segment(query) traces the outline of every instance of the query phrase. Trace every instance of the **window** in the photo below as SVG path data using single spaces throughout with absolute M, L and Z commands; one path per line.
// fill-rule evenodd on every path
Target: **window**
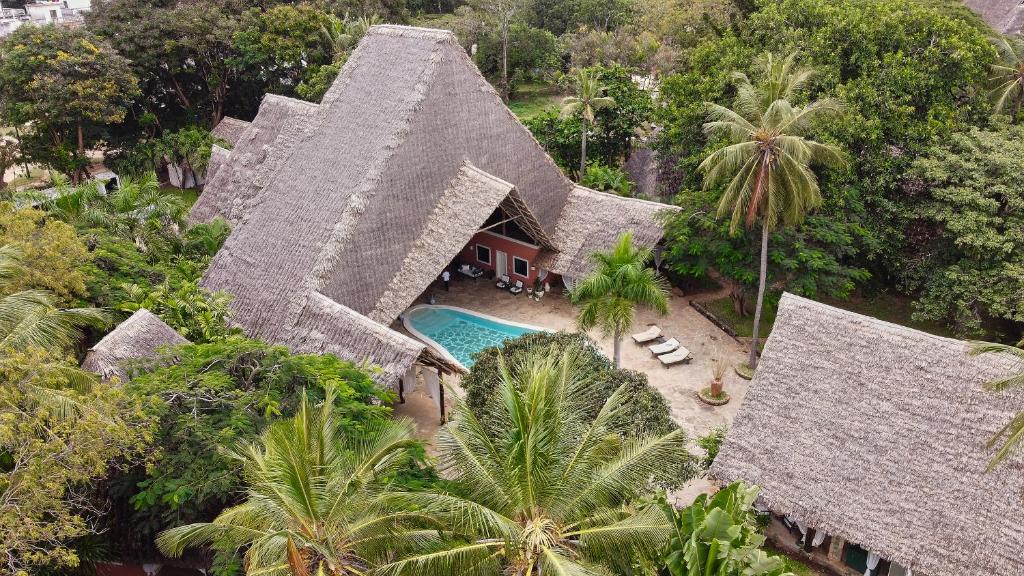
M 514 256 L 513 257 L 513 270 L 516 275 L 524 277 L 528 277 L 529 273 L 529 263 L 527 260 Z
M 489 264 L 491 263 L 491 252 L 489 247 L 477 244 L 476 249 L 476 256 L 478 261 L 482 263 Z

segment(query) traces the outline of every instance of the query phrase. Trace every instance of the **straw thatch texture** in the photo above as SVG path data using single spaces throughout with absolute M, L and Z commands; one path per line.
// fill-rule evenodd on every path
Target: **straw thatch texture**
M 499 204 L 547 249 L 557 247 L 553 239 L 573 186 L 522 124 L 510 112 L 450 32 L 397 26 L 374 26 L 368 31 L 319 105 L 267 95 L 254 122 L 243 131 L 233 150 L 220 161 L 191 215 L 193 222 L 224 216 L 234 230 L 204 276 L 203 286 L 233 294 L 232 318 L 251 335 L 304 351 L 327 350 L 354 361 L 373 360 L 392 374 L 413 355 L 406 349 L 399 361 L 381 347 L 391 338 L 362 339 L 356 332 L 366 329 L 365 321 L 382 330 L 435 278 Z M 325 314 L 321 298 L 344 310 L 347 322 L 325 326 L 339 313 Z M 597 228 L 631 221 L 620 214 L 592 226 Z
M 190 343 L 186 339 L 148 310 L 140 309 L 109 333 L 89 350 L 82 365 L 82 369 L 99 374 L 105 380 L 110 380 L 116 377 L 123 381 L 128 380 L 127 367 L 131 362 L 156 357 L 158 348 Z
M 211 132 L 213 136 L 225 141 L 233 148 L 239 140 L 246 129 L 249 127 L 250 123 L 245 121 L 230 117 L 224 117 Z
M 319 109 L 316 104 L 276 95 L 269 94 L 264 97 L 256 118 L 243 129 L 233 143 L 232 150 L 211 157 L 211 162 L 203 192 L 189 213 L 190 222 L 206 222 L 218 216 L 225 218 L 234 226 L 250 208 L 269 179 L 288 156 L 291 150 L 307 128 L 312 116 Z
M 577 185 L 571 194 L 559 220 L 554 240 L 558 252 L 540 264 L 546 268 L 564 276 L 581 279 L 593 270 L 592 254 L 597 251 L 610 249 L 623 232 L 632 231 L 635 245 L 651 248 L 663 237 L 662 214 L 668 211 L 678 211 L 678 207 L 599 192 Z
M 1024 392 L 993 393 L 981 390 L 983 382 L 1024 369 L 1024 365 L 998 355 L 967 356 L 965 342 L 938 337 L 787 294 L 783 297 L 757 373 L 711 472 L 724 483 L 740 479 L 763 486 L 762 497 L 772 512 L 789 515 L 811 527 L 824 530 L 929 576 L 1018 576 L 1024 572 L 1024 500 L 1020 494 L 1024 455 L 1018 453 L 990 474 L 984 472 L 992 453 L 983 445 L 1024 406 Z
M 389 323 L 411 304 L 436 277 L 439 270 L 443 269 L 463 248 L 492 213 L 514 190 L 512 185 L 467 164 L 457 174 L 434 209 L 425 228 L 410 250 L 369 317 L 378 322 Z
M 1024 21 L 1024 4 L 1019 0 L 965 0 L 965 4 L 982 17 L 995 31 L 1005 34 L 1014 34 L 1021 31 Z
M 211 156 L 208 163 L 205 175 L 207 181 L 210 181 L 214 179 L 219 169 L 230 161 L 230 151 L 227 150 L 217 145 L 213 145 L 211 148 Z

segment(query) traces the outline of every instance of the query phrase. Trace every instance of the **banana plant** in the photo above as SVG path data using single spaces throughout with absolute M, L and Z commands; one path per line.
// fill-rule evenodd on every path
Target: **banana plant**
M 673 534 L 670 539 L 665 560 L 667 569 L 672 576 L 794 576 L 787 572 L 782 558 L 768 555 L 762 548 L 766 539 L 761 533 L 752 505 L 760 489 L 737 482 L 721 490 L 709 499 L 706 494 L 702 494 L 688 507 L 678 511 L 666 503 L 664 507 L 673 524 Z

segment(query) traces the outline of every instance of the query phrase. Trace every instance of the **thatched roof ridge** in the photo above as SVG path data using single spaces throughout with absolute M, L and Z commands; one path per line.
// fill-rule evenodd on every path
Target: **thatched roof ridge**
M 123 381 L 128 380 L 127 367 L 131 362 L 156 357 L 159 347 L 189 344 L 188 340 L 146 309 L 140 309 L 119 325 L 89 350 L 82 365 L 82 369 L 99 374 L 105 380 L 110 380 L 116 377 Z
M 661 219 L 664 212 L 679 211 L 678 207 L 651 201 L 600 192 L 578 185 L 573 190 L 560 216 L 554 241 L 558 252 L 541 264 L 557 273 L 574 278 L 586 276 L 593 268 L 591 256 L 594 252 L 609 249 L 623 232 L 632 231 L 635 245 L 651 248 L 657 244 L 664 234 Z
M 247 128 L 249 127 L 250 123 L 236 118 L 225 116 L 211 132 L 213 136 L 225 141 L 233 148 Z
M 515 190 L 511 184 L 488 174 L 467 163 L 452 180 L 437 204 L 424 229 L 399 267 L 384 293 L 379 299 L 369 317 L 379 322 L 390 323 L 422 293 L 425 286 L 429 285 L 443 268 L 458 254 L 493 212 Z
M 319 108 L 317 104 L 277 95 L 269 94 L 264 97 L 256 117 L 239 134 L 230 151 L 221 149 L 224 154 L 218 153 L 219 158 L 212 156 L 203 192 L 190 211 L 189 218 L 191 222 L 205 222 L 219 216 L 225 218 L 233 225 L 237 224 L 257 200 L 259 193 L 282 162 L 286 160 L 295 144 L 304 133 Z
M 758 371 L 711 470 L 723 482 L 740 479 L 761 485 L 763 499 L 769 508 L 854 543 L 929 576 L 959 576 L 965 574 L 1019 576 L 1024 565 L 1024 501 L 1020 493 L 1024 454 L 1018 453 L 987 475 L 984 471 L 993 452 L 985 448 L 986 441 L 1024 407 L 1024 391 L 993 393 L 982 389 L 983 382 L 1023 370 L 1021 363 L 1000 355 L 968 356 L 966 343 L 917 331 L 787 294 L 782 298 L 772 333 L 766 343 Z
M 997 32 L 1004 34 L 1014 34 L 1020 32 L 1024 23 L 1024 4 L 1019 0 L 965 0 L 965 4 L 979 15 Z

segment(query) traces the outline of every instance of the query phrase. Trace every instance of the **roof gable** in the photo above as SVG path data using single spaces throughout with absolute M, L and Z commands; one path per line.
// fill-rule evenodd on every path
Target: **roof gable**
M 982 383 L 1024 367 L 998 355 L 967 356 L 965 342 L 939 337 L 785 294 L 756 376 L 711 471 L 724 481 L 741 479 L 761 485 L 764 501 L 777 513 L 787 514 L 931 576 L 958 576 L 962 574 L 1017 575 L 1024 564 L 1024 505 L 1020 490 L 1024 454 L 1018 453 L 990 474 L 984 472 L 991 454 L 984 444 L 1024 406 L 1024 392 L 995 394 L 982 390 Z
M 144 309 L 140 309 L 127 318 L 90 349 L 82 365 L 83 369 L 99 374 L 105 381 L 116 377 L 123 381 L 128 379 L 127 366 L 134 361 L 153 359 L 160 347 L 188 344 L 189 341 L 155 315 Z

